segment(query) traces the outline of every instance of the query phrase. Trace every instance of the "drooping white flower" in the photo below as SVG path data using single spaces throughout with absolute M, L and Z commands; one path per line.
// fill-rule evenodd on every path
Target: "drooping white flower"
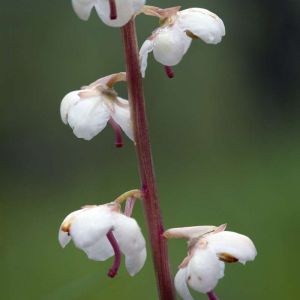
M 248 261 L 254 260 L 257 254 L 256 249 L 252 241 L 246 236 L 233 232 L 225 231 L 225 226 L 218 227 L 210 226 L 199 226 L 195 227 L 176 228 L 165 231 L 164 236 L 167 238 L 185 238 L 189 240 L 189 250 L 188 255 L 183 261 L 175 277 L 175 287 L 180 296 L 185 300 L 192 300 L 193 298 L 190 293 L 188 286 L 197 291 L 203 293 L 210 293 L 215 287 L 220 279 L 224 276 L 225 262 L 240 262 L 244 264 Z
M 134 137 L 130 113 L 130 109 L 128 101 L 118 97 L 117 93 L 111 88 L 110 83 L 116 74 L 103 78 L 90 85 L 79 90 L 68 93 L 62 100 L 60 108 L 60 112 L 62 120 L 65 124 L 69 124 L 77 138 L 82 138 L 86 140 L 90 140 L 104 129 L 108 121 L 112 120 L 118 125 L 119 125 L 129 138 L 134 141 Z
M 83 20 L 88 20 L 90 16 L 92 10 L 94 6 L 100 18 L 106 25 L 114 27 L 121 27 L 125 25 L 144 5 L 146 0 L 72 0 L 72 4 L 75 11 L 79 18 Z
M 125 256 L 125 262 L 128 273 L 133 276 L 140 271 L 144 264 L 146 259 L 146 255 L 145 240 L 137 223 L 133 218 L 126 216 L 121 213 L 119 204 L 113 201 L 112 203 L 98 206 L 91 206 L 85 207 L 68 215 L 64 220 L 59 231 L 59 241 L 62 247 L 65 247 L 72 239 L 76 247 L 84 251 L 90 260 L 103 261 L 115 255 L 115 259 L 119 260 L 118 265 L 111 275 L 111 277 L 115 276 L 120 262 L 120 256 L 116 251 L 115 247 L 119 248 Z M 113 242 L 110 240 L 112 235 Z
M 151 7 L 147 10 L 147 14 L 160 17 L 163 25 L 155 30 L 151 36 L 145 41 L 140 50 L 140 56 L 141 72 L 144 78 L 147 65 L 148 54 L 153 51 L 154 58 L 163 65 L 168 67 L 176 65 L 179 63 L 190 46 L 193 39 L 197 39 L 198 38 L 209 44 L 216 44 L 220 42 L 225 33 L 225 29 L 223 21 L 215 14 L 205 9 L 199 8 L 192 8 L 180 11 L 176 8 L 172 10 L 168 9 L 167 13 L 161 9 Z

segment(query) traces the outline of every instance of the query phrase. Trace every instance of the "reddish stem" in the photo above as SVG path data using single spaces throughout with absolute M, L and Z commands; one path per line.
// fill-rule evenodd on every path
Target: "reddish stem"
M 117 10 L 115 0 L 109 0 L 110 14 L 110 19 L 113 20 L 117 19 Z
M 113 234 L 112 230 L 110 230 L 106 235 L 115 253 L 114 262 L 112 266 L 109 270 L 107 274 L 109 277 L 113 278 L 117 275 L 121 262 L 121 252 L 118 243 Z
M 123 143 L 122 132 L 120 126 L 111 118 L 109 121 L 109 123 L 112 127 L 115 133 L 115 145 L 118 149 L 119 148 L 123 147 Z
M 143 189 L 143 205 L 148 228 L 151 245 L 152 254 L 157 283 L 160 300 L 175 300 L 175 294 L 173 286 L 173 282 L 170 271 L 168 259 L 168 252 L 166 240 L 161 236 L 164 230 L 161 215 L 152 159 L 151 147 L 149 141 L 148 126 L 146 116 L 143 86 L 140 70 L 139 61 L 139 51 L 137 43 L 135 24 L 134 20 L 130 20 L 122 29 L 123 40 L 125 53 L 126 63 L 129 100 L 133 125 L 134 129 L 136 145 L 136 151 L 141 182 Z
M 175 73 L 174 72 L 170 66 L 164 66 L 165 72 L 166 74 L 170 79 L 175 77 Z
M 218 300 L 218 298 L 216 294 L 212 291 L 211 291 L 207 293 L 209 299 L 212 300 Z

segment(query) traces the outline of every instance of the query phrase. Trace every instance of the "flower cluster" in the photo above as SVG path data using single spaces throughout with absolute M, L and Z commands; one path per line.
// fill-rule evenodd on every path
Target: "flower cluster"
M 136 60 L 135 67 L 138 80 L 145 76 L 149 52 L 153 52 L 154 58 L 165 67 L 167 75 L 171 78 L 174 74 L 171 68 L 179 63 L 191 45 L 193 40 L 199 39 L 208 44 L 219 44 L 225 34 L 225 28 L 222 20 L 215 14 L 203 8 L 192 8 L 181 10 L 179 6 L 163 9 L 157 7 L 145 5 L 146 0 L 72 0 L 73 7 L 77 15 L 83 20 L 88 20 L 94 7 L 102 22 L 113 27 L 122 27 L 140 13 L 159 18 L 160 25 L 143 44 L 139 52 L 135 51 Z M 124 254 L 127 271 L 132 276 L 141 270 L 146 260 L 146 244 L 140 228 L 136 221 L 131 216 L 135 200 L 142 197 L 146 204 L 147 186 L 143 191 L 135 190 L 124 193 L 114 201 L 107 204 L 86 206 L 68 215 L 61 224 L 59 231 L 59 242 L 63 248 L 72 240 L 77 248 L 83 250 L 90 260 L 103 261 L 114 256 L 114 262 L 107 275 L 113 277 L 117 274 L 121 261 L 121 254 Z M 188 242 L 188 254 L 180 265 L 174 281 L 177 292 L 184 300 L 193 300 L 188 287 L 202 293 L 207 293 L 210 299 L 215 299 L 213 291 L 219 281 L 224 275 L 225 263 L 239 262 L 244 264 L 255 259 L 256 249 L 252 241 L 246 236 L 233 232 L 225 231 L 226 225 L 217 226 L 200 226 L 169 229 L 162 234 L 162 226 L 157 226 L 154 234 L 158 235 L 159 244 L 164 244 L 164 239 L 177 238 L 185 238 Z M 71 127 L 76 137 L 90 140 L 103 130 L 109 122 L 115 132 L 117 146 L 123 146 L 121 130 L 135 143 L 138 138 L 138 125 L 134 129 L 131 102 L 118 96 L 113 86 L 120 81 L 127 81 L 131 74 L 122 72 L 101 78 L 87 86 L 67 94 L 61 102 L 60 111 L 62 121 Z M 151 165 L 151 150 L 143 160 Z M 154 219 L 159 219 L 159 209 L 157 214 L 153 213 Z M 126 205 L 123 213 L 121 206 L 125 201 Z M 155 182 L 152 177 L 150 182 Z

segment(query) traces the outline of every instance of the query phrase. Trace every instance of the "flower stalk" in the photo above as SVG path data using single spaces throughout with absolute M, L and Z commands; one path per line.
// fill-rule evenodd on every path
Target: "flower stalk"
M 164 231 L 161 215 L 156 183 L 153 165 L 151 149 L 149 138 L 142 79 L 140 71 L 139 58 L 139 51 L 137 43 L 136 31 L 134 18 L 122 28 L 122 32 L 125 55 L 126 65 L 129 100 L 134 131 L 138 164 L 143 196 L 143 205 L 149 233 L 153 260 L 158 288 L 159 296 L 160 300 L 175 300 L 175 294 L 169 266 L 167 244 L 162 235 Z

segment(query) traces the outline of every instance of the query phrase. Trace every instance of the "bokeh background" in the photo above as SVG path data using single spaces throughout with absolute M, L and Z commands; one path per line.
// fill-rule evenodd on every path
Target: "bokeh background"
M 298 0 L 273 1 L 259 0 L 243 1 L 231 0 L 173 1 L 151 0 L 148 4 L 166 7 L 181 4 L 185 8 L 196 6 L 204 7 L 217 13 L 224 21 L 228 33 L 221 44 L 213 46 L 196 41 L 175 71 L 177 76 L 171 81 L 164 74 L 162 67 L 150 57 L 145 86 L 152 144 L 165 227 L 229 223 L 229 229 L 249 235 L 255 242 L 259 253 L 257 259 L 245 267 L 241 265 L 229 265 L 216 290 L 221 299 L 295 299 L 300 292 L 298 259 L 299 251 L 300 184 L 299 61 L 299 19 L 300 5 Z M 65 215 L 85 204 L 109 202 L 122 192 L 139 186 L 134 148 L 129 139 L 121 150 L 115 148 L 113 132 L 109 127 L 90 142 L 76 139 L 69 127 L 62 125 L 59 114 L 60 101 L 65 94 L 102 76 L 124 70 L 124 60 L 119 30 L 103 26 L 94 12 L 89 22 L 82 22 L 75 15 L 68 0 L 24 0 L 20 1 L 0 1 L 1 63 L 1 140 L 0 265 L 1 299 L 83 300 L 106 299 L 157 299 L 150 256 L 144 269 L 135 278 L 130 278 L 124 267 L 113 281 L 105 276 L 111 262 L 100 263 L 91 261 L 72 245 L 62 251 L 57 240 L 57 231 Z M 186 253 L 185 241 L 170 241 L 170 255 L 173 273 Z M 140 44 L 158 24 L 154 18 L 139 17 L 137 21 Z M 146 234 L 141 205 L 137 205 L 135 215 Z M 125 85 L 121 84 L 118 90 L 121 96 L 126 97 Z M 206 299 L 205 295 L 197 294 L 195 299 Z

